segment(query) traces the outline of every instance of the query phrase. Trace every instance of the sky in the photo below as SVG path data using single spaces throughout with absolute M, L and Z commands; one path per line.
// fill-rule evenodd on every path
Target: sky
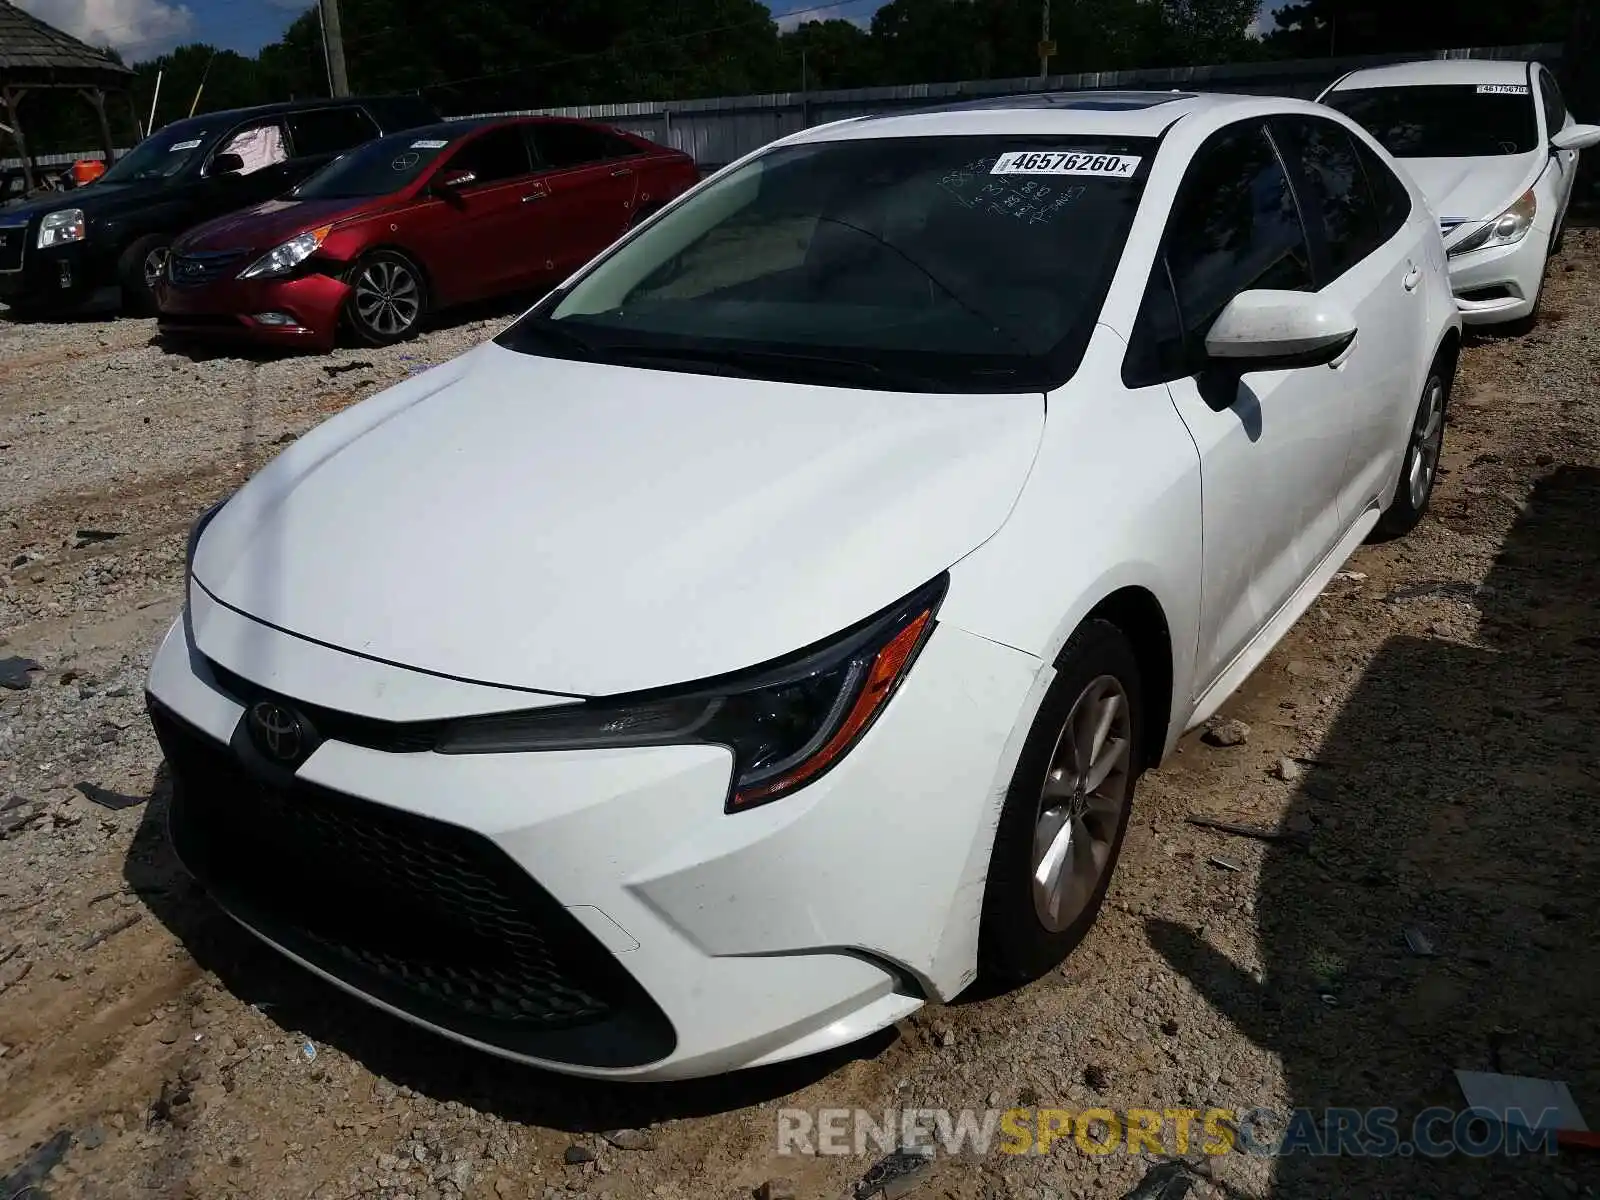
M 204 42 L 250 55 L 280 36 L 292 20 L 309 6 L 309 0 L 13 0 L 18 6 L 91 44 L 114 46 L 129 63 L 149 59 L 186 42 Z M 790 28 L 804 20 L 843 18 L 865 26 L 882 0 L 840 0 L 834 4 L 818 0 L 768 0 L 781 28 Z M 1271 26 L 1270 11 L 1286 0 L 1265 0 L 1258 30 Z

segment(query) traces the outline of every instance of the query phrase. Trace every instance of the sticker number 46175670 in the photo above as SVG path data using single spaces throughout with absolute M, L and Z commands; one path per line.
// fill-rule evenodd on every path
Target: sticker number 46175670
M 989 173 L 996 175 L 1069 175 L 1129 178 L 1137 169 L 1142 159 L 1136 156 L 1076 151 L 1024 151 L 1001 154 Z

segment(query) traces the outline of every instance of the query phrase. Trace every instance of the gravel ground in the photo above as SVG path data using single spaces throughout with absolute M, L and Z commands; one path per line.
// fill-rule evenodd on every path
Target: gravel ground
M 1542 323 L 1526 337 L 1473 339 L 1463 358 L 1435 511 L 1407 541 L 1363 550 L 1225 712 L 1250 728 L 1243 743 L 1216 747 L 1194 737 L 1144 785 L 1105 916 L 1060 972 L 1020 992 L 964 1000 L 830 1058 L 691 1085 L 612 1087 L 550 1077 L 456 1048 L 349 1000 L 258 946 L 187 883 L 160 834 L 167 786 L 140 699 L 148 657 L 179 605 L 184 534 L 192 516 L 325 416 L 487 337 L 504 314 L 476 317 L 397 349 L 298 359 L 199 357 L 163 349 L 145 320 L 0 325 L 0 653 L 42 663 L 27 689 L 0 694 L 0 1199 L 55 1197 L 741 1197 L 781 1177 L 801 1199 L 846 1196 L 871 1159 L 777 1156 L 778 1107 L 1391 1107 L 1407 1117 L 1430 1105 L 1460 1106 L 1453 1068 L 1560 1077 L 1599 1121 L 1600 852 L 1590 815 L 1600 773 L 1593 733 L 1600 710 L 1600 526 L 1600 230 L 1580 229 L 1552 267 Z M 1600 1158 L 1258 1158 L 1236 1152 L 1202 1162 L 1191 1196 L 1600 1196 Z M 1153 1168 L 1154 1155 L 1085 1155 L 1066 1142 L 1049 1155 L 940 1158 L 914 1194 L 958 1198 L 1124 1196 Z M 1192 812 L 1296 832 L 1298 840 L 1265 843 L 1195 827 Z M 1423 930 L 1437 954 L 1408 952 L 1405 928 Z

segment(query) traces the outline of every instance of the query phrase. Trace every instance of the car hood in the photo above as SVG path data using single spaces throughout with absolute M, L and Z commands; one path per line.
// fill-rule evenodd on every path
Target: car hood
M 348 199 L 303 201 L 291 199 L 275 199 L 201 224 L 182 236 L 174 246 L 181 251 L 268 250 L 306 231 L 369 211 L 376 206 L 372 200 L 353 201 Z
M 104 183 L 96 181 L 78 188 L 14 202 L 4 207 L 3 211 L 8 222 L 20 218 L 31 221 L 52 212 L 73 208 L 80 208 L 89 219 L 148 203 L 152 198 L 182 185 L 182 180 L 142 180 L 123 183 Z
M 489 343 L 333 417 L 284 451 L 218 512 L 195 547 L 194 580 L 222 603 L 278 628 L 369 657 L 476 682 L 587 696 L 613 694 L 705 678 L 776 659 L 847 628 L 933 578 L 989 538 L 1002 525 L 1031 467 L 1045 419 L 1043 396 L 884 393 L 627 368 L 525 355 Z
M 1408 159 L 1400 160 L 1403 167 L 1409 171 L 1442 221 L 1450 222 L 1487 220 L 1496 217 L 1514 202 L 1536 179 L 1546 160 L 1546 156 L 1535 153 L 1500 157 Z

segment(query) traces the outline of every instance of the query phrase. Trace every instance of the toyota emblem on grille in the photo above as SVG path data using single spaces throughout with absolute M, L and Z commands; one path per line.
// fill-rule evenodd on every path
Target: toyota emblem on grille
M 306 742 L 305 730 L 300 718 L 289 709 L 275 702 L 263 700 L 253 705 L 250 711 L 250 727 L 254 740 L 263 753 L 281 763 L 294 763 L 300 758 Z

